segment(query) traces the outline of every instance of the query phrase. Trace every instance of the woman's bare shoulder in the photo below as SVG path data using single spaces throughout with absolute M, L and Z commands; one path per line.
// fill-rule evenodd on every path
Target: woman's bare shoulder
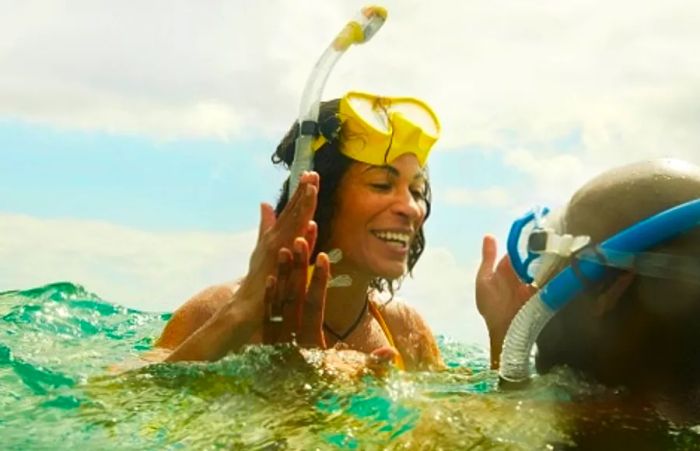
M 380 305 L 380 311 L 393 337 L 395 343 L 405 360 L 409 368 L 418 369 L 440 369 L 444 367 L 433 333 L 421 314 L 412 306 L 400 299 L 395 298 L 390 302 Z
M 240 284 L 240 280 L 235 280 L 208 287 L 193 296 L 173 312 L 173 314 L 156 343 L 157 347 L 173 349 L 208 320 L 224 305 L 231 300 Z
M 188 312 L 188 314 L 210 314 L 216 311 L 224 304 L 230 300 L 240 285 L 240 281 L 230 281 L 210 286 L 206 288 L 192 297 L 176 310 L 174 315 L 180 312 Z

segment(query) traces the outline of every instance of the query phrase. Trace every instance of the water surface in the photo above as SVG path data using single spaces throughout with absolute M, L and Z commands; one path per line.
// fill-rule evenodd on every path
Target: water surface
M 355 381 L 340 379 L 307 362 L 293 346 L 253 347 L 214 363 L 156 364 L 116 375 L 107 370 L 112 365 L 136 360 L 151 347 L 170 315 L 142 312 L 108 302 L 72 283 L 57 283 L 34 289 L 0 293 L 0 435 L 3 449 L 195 449 L 212 448 L 243 449 L 562 449 L 577 448 L 700 449 L 700 438 L 693 428 L 676 428 L 650 411 L 627 401 L 622 391 L 603 388 L 565 369 L 536 379 L 528 389 L 515 392 L 497 392 L 497 376 L 487 369 L 487 350 L 440 337 L 440 347 L 451 370 L 439 373 L 392 373 L 382 380 L 367 376 Z

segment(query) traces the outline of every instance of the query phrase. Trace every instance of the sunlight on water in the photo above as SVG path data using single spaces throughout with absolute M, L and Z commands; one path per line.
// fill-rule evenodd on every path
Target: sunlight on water
M 645 443 L 657 444 L 663 449 L 691 449 L 699 438 L 693 429 L 674 429 L 647 412 L 614 407 L 617 393 L 586 382 L 566 370 L 536 380 L 527 391 L 498 393 L 496 375 L 487 369 L 488 357 L 484 349 L 441 339 L 440 345 L 450 370 L 442 373 L 393 373 L 381 380 L 370 377 L 351 382 L 334 378 L 306 361 L 293 346 L 253 347 L 215 363 L 156 364 L 120 374 L 110 374 L 107 367 L 139 359 L 138 355 L 149 349 L 170 315 L 141 312 L 114 305 L 72 283 L 59 283 L 24 291 L 0 293 L 0 435 L 3 449 L 51 448 L 128 449 L 182 448 L 313 449 L 563 449 L 602 433 L 624 431 L 610 441 L 641 437 Z M 572 400 L 593 399 L 588 409 L 575 409 Z

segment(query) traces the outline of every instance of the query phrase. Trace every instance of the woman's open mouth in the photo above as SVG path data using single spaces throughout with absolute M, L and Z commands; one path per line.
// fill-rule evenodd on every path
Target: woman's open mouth
M 392 248 L 399 251 L 404 251 L 408 250 L 412 237 L 411 233 L 399 231 L 394 231 L 384 230 L 386 231 L 372 230 L 372 234 Z

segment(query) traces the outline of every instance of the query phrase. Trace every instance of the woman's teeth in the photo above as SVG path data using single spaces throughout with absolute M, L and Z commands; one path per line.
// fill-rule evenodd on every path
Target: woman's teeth
M 375 236 L 391 245 L 402 247 L 402 248 L 408 246 L 410 239 L 410 235 L 408 234 L 398 232 L 394 232 L 376 231 L 378 232 L 373 232 Z

